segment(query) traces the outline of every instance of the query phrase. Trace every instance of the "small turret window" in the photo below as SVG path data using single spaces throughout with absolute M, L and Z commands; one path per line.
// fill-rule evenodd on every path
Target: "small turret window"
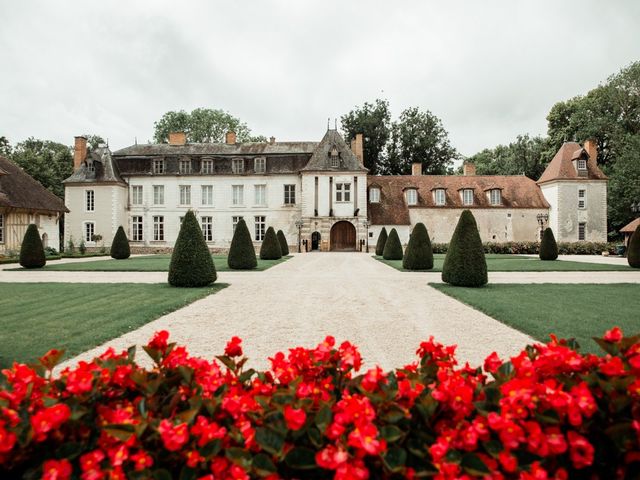
M 370 203 L 379 203 L 380 201 L 380 189 L 376 187 L 372 187 L 369 192 L 369 197 Z
M 340 155 L 338 149 L 334 145 L 329 152 L 330 159 L 332 168 L 338 168 L 340 164 Z
M 583 159 L 579 159 L 577 163 L 577 166 L 578 170 L 586 170 L 587 168 L 587 161 Z

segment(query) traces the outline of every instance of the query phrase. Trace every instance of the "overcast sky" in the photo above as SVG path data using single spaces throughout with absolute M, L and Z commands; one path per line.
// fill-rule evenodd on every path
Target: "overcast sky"
M 338 117 L 356 106 L 379 97 L 389 99 L 394 117 L 410 105 L 429 110 L 441 118 L 454 146 L 464 155 L 513 140 L 519 133 L 545 134 L 547 113 L 554 103 L 586 92 L 629 63 L 640 59 L 640 1 L 625 1 L 421 1 L 271 0 L 183 1 L 3 1 L 0 5 L 0 132 L 14 144 L 30 136 L 72 144 L 74 135 L 92 133 L 108 138 L 112 150 L 153 138 L 153 124 L 165 111 L 203 107 L 223 109 L 245 121 L 255 134 L 273 135 L 280 140 L 321 140 L 329 117 Z

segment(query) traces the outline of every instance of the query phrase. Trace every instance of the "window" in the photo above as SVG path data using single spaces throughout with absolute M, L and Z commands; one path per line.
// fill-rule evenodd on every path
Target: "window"
M 329 153 L 331 160 L 331 167 L 334 168 L 338 168 L 340 163 L 340 155 L 336 147 L 334 146 L 333 146 Z
M 581 209 L 585 209 L 586 207 L 586 190 L 584 189 L 579 189 L 578 192 L 578 208 Z
M 180 205 L 190 205 L 191 203 L 191 187 L 186 185 L 180 185 L 179 188 L 180 201 Z
M 255 240 L 258 241 L 262 241 L 264 238 L 266 227 L 266 217 L 264 216 L 256 216 L 255 219 Z
M 202 216 L 201 219 L 201 226 L 204 238 L 206 242 L 213 242 L 213 224 L 211 216 Z
M 445 191 L 444 189 L 437 189 L 434 191 L 435 199 L 435 204 L 439 206 L 443 206 L 446 202 Z
M 86 211 L 89 212 L 93 212 L 95 209 L 95 195 L 93 190 L 87 190 L 86 192 L 85 190 L 86 207 Z
M 236 228 L 238 223 L 242 218 L 243 220 L 243 216 L 233 216 L 232 218 L 233 232 L 235 233 Z
M 586 240 L 586 223 L 582 222 L 578 224 L 578 240 L 581 241 Z
M 201 204 L 204 205 L 213 205 L 213 186 L 211 185 L 202 185 L 201 190 Z
M 232 162 L 232 172 L 235 174 L 240 174 L 244 172 L 244 160 L 242 159 L 233 159 Z
M 336 202 L 350 202 L 350 191 L 351 183 L 336 183 Z
M 189 159 L 181 159 L 179 163 L 179 172 L 182 174 L 190 174 L 191 172 L 191 160 Z
M 131 196 L 133 205 L 141 205 L 143 202 L 143 187 L 141 186 L 132 186 L 132 191 Z
M 471 189 L 465 189 L 462 191 L 463 195 L 463 204 L 466 205 L 473 205 L 473 190 Z
M 265 173 L 266 169 L 266 157 L 256 157 L 254 160 L 254 167 L 255 173 L 261 173 L 259 174 Z
M 201 173 L 205 174 L 209 174 L 213 173 L 213 160 L 209 159 L 203 159 L 202 162 L 201 169 Z
M 91 173 L 95 173 L 95 163 L 92 161 L 88 160 L 86 164 L 87 166 L 87 172 Z
M 284 185 L 284 204 L 288 205 L 292 205 L 296 203 L 295 192 L 295 185 L 291 184 L 287 185 Z
M 413 188 L 411 188 L 406 190 L 406 200 L 408 205 L 416 205 L 417 203 L 417 190 Z
M 380 189 L 376 187 L 370 189 L 369 193 L 369 197 L 370 203 L 379 203 L 380 201 Z
M 5 239 L 4 230 L 4 215 L 2 214 L 0 214 L 0 244 L 4 243 L 4 237 Z
M 154 196 L 154 205 L 163 205 L 164 203 L 164 186 L 160 185 L 155 185 L 153 186 Z
M 95 232 L 95 226 L 94 222 L 85 222 L 84 227 L 84 241 L 87 242 L 92 242 L 95 240 L 93 240 Z
M 493 189 L 491 190 L 490 191 L 490 201 L 491 205 L 501 205 L 501 190 L 497 189 Z
M 243 186 L 241 185 L 233 185 L 232 188 L 232 204 L 235 205 L 242 205 L 244 204 L 243 193 Z
M 132 240 L 135 242 L 139 242 L 143 241 L 143 216 L 132 216 Z
M 579 159 L 577 163 L 577 166 L 578 170 L 586 170 L 587 168 L 587 161 L 583 159 Z
M 153 160 L 153 173 L 156 174 L 160 174 L 164 173 L 165 170 L 164 159 L 157 159 Z
M 255 205 L 266 205 L 266 185 L 255 185 L 254 188 L 254 197 Z
M 154 232 L 153 237 L 153 241 L 164 241 L 164 216 L 154 216 L 153 219 Z

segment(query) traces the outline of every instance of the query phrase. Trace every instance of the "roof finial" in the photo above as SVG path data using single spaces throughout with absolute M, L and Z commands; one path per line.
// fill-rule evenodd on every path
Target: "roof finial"
M 334 130 L 338 131 L 337 130 L 337 118 L 335 118 L 334 121 Z
M 327 132 L 330 128 L 330 116 L 327 120 Z

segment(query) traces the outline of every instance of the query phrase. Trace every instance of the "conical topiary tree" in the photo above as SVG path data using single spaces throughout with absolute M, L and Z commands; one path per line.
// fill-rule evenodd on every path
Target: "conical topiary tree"
M 402 260 L 403 256 L 403 252 L 401 243 L 399 237 L 395 228 L 392 228 L 391 232 L 390 232 L 384 247 L 383 254 L 383 258 L 386 260 Z
M 239 270 L 249 270 L 257 267 L 257 259 L 251 236 L 244 219 L 240 219 L 236 226 L 232 240 L 227 261 L 229 268 Z
M 544 230 L 542 238 L 540 245 L 539 258 L 542 260 L 556 260 L 558 256 L 558 248 L 552 229 L 548 227 Z
M 634 232 L 631 237 L 629 241 L 627 252 L 627 257 L 628 263 L 631 267 L 636 268 L 640 268 L 640 224 Z
M 124 230 L 120 225 L 117 231 L 112 242 L 111 247 L 110 254 L 112 258 L 117 259 L 126 259 L 130 257 L 130 247 L 128 239 Z
M 290 255 L 289 254 L 289 250 L 287 241 L 285 236 L 282 230 L 278 230 L 277 235 L 278 240 L 281 248 L 281 252 L 282 256 Z
M 282 258 L 282 253 L 280 245 L 277 236 L 273 227 L 269 227 L 266 232 L 264 237 L 260 251 L 260 258 L 263 260 L 276 260 Z
M 25 268 L 42 268 L 46 263 L 45 253 L 38 229 L 35 224 L 29 224 L 22 241 L 20 253 L 20 265 Z
M 433 253 L 431 244 L 427 229 L 423 223 L 417 223 L 413 229 L 403 258 L 403 268 L 409 270 L 428 270 L 433 268 Z
M 384 249 L 388 236 L 387 232 L 385 227 L 383 227 L 379 235 L 377 240 L 375 254 L 378 256 L 382 256 L 384 251 Z
M 469 210 L 464 210 L 459 220 L 450 242 L 444 263 L 441 280 L 452 285 L 468 287 L 479 287 L 484 285 L 488 282 L 487 267 L 484 251 L 474 216 Z
M 201 287 L 213 283 L 217 278 L 216 269 L 197 220 L 193 212 L 189 210 L 183 220 L 177 240 L 171 258 L 168 277 L 169 284 L 178 287 Z

